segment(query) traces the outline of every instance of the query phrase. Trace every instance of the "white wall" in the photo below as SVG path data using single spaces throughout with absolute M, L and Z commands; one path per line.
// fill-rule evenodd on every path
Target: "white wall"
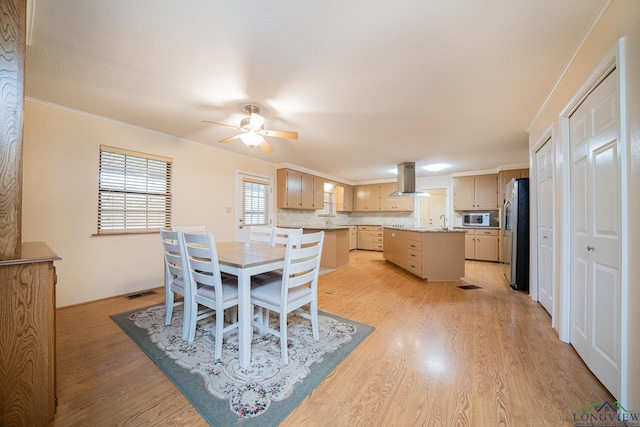
M 173 158 L 173 225 L 203 225 L 221 241 L 235 239 L 235 219 L 236 171 L 243 171 L 271 177 L 275 184 L 275 166 L 269 163 L 229 153 L 215 148 L 30 100 L 26 100 L 24 117 L 22 223 L 23 241 L 43 241 L 64 259 L 55 263 L 58 275 L 57 302 L 59 307 L 163 286 L 162 252 L 158 234 L 146 234 L 115 236 L 95 236 L 97 224 L 97 195 L 99 145 L 104 144 Z M 231 214 L 225 211 L 231 206 Z

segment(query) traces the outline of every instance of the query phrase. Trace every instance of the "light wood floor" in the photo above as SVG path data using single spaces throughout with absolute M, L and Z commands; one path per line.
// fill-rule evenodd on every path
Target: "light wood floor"
M 571 346 L 561 342 L 551 328 L 549 315 L 525 293 L 511 290 L 502 277 L 502 265 L 467 261 L 465 282 L 477 285 L 482 289 L 464 290 L 457 287 L 463 282 L 426 282 L 385 262 L 379 252 L 351 252 L 349 265 L 321 276 L 319 288 L 320 309 L 374 326 L 376 330 L 339 365 L 283 422 L 282 426 L 425 426 L 448 425 L 471 426 L 547 426 L 574 425 L 573 414 L 587 408 L 596 400 L 613 402 L 613 398 L 586 368 Z M 57 376 L 59 405 L 53 426 L 112 426 L 116 425 L 191 426 L 207 425 L 198 413 L 167 378 L 108 316 L 163 301 L 160 288 L 157 294 L 131 300 L 121 297 L 57 310 Z

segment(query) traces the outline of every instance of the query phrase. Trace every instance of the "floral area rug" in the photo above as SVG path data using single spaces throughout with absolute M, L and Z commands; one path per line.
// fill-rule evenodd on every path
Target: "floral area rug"
M 295 315 L 288 316 L 289 348 L 289 363 L 281 366 L 279 338 L 267 333 L 261 335 L 255 331 L 252 343 L 251 365 L 243 370 L 238 363 L 238 334 L 227 335 L 224 343 L 221 360 L 214 360 L 214 329 L 212 319 L 198 322 L 194 343 L 189 343 L 181 338 L 182 320 L 182 309 L 174 309 L 174 317 L 170 326 L 164 326 L 165 305 L 161 304 L 115 315 L 111 317 L 163 371 L 210 424 L 216 426 L 243 425 L 276 426 L 349 354 L 349 353 L 373 331 L 373 327 L 320 311 L 319 320 L 320 341 L 315 341 L 312 335 L 310 321 Z M 277 318 L 273 317 L 271 322 L 277 322 Z

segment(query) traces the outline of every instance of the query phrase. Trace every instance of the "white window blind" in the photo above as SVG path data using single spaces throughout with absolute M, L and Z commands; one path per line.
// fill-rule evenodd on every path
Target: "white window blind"
M 242 222 L 245 226 L 256 225 L 271 225 L 270 210 L 270 206 L 271 186 L 269 182 L 254 178 L 242 177 Z
M 154 231 L 170 227 L 171 211 L 171 185 L 172 159 L 113 147 L 100 146 L 98 218 L 98 234 L 131 233 Z

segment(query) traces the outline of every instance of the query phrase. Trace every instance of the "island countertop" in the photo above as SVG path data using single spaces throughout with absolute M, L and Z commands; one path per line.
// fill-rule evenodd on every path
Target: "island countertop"
M 383 226 L 386 228 L 397 230 L 401 230 L 417 232 L 424 233 L 464 233 L 466 230 L 458 229 L 445 229 L 429 227 L 416 227 L 404 226 L 400 227 L 394 226 Z
M 350 226 L 346 225 L 330 225 L 326 226 L 280 226 L 278 227 L 287 228 L 300 228 L 310 230 L 334 230 L 349 229 Z

